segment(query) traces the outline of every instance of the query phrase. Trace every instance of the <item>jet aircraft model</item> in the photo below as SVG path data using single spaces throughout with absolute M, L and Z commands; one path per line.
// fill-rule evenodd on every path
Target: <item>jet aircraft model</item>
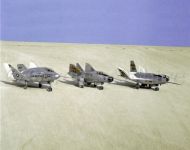
M 169 76 L 160 74 L 148 73 L 147 74 L 143 68 L 142 71 L 137 71 L 136 66 L 133 60 L 132 62 L 131 60 L 130 65 L 130 72 L 128 75 L 122 68 L 118 68 L 119 72 L 120 72 L 120 76 L 126 79 L 136 82 L 136 88 L 139 89 L 141 87 L 146 87 L 150 88 L 154 87 L 155 92 L 156 91 L 159 91 L 159 85 L 160 85 L 168 83 L 173 83 L 168 81 L 170 80 Z M 178 83 L 174 83 L 172 84 L 176 84 Z
M 98 71 L 95 70 L 90 64 L 86 63 L 85 66 L 85 70 L 83 70 L 81 66 L 77 63 L 76 66 L 74 64 L 70 64 L 69 68 L 69 72 L 68 74 L 73 78 L 77 80 L 78 84 L 79 87 L 83 88 L 85 84 L 86 85 L 88 86 L 93 85 L 95 87 L 97 87 L 97 89 L 102 90 L 103 90 L 103 86 L 101 86 L 105 83 L 103 82 L 108 82 L 108 83 L 113 81 L 114 78 L 102 72 Z
M 55 72 L 51 69 L 46 67 L 37 67 L 34 63 L 30 63 L 30 64 L 29 68 L 22 64 L 17 64 L 17 69 L 15 69 L 12 65 L 5 63 L 4 62 L 4 66 L 8 74 L 8 78 L 9 77 L 14 80 L 16 84 L 24 84 L 24 89 L 27 89 L 28 85 L 29 84 L 38 83 L 40 89 L 43 86 L 41 85 L 46 85 L 48 86 L 47 91 L 52 91 L 51 83 L 55 81 L 54 80 L 58 79 L 60 76 L 59 74 Z

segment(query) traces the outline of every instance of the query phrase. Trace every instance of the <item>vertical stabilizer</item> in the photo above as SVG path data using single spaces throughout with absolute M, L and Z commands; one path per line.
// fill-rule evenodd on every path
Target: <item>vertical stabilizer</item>
M 130 72 L 137 72 L 136 66 L 134 61 L 132 60 L 130 63 Z
M 69 67 L 69 74 L 77 74 L 77 75 L 81 73 L 80 68 L 76 67 L 74 64 L 70 64 Z
M 81 72 L 84 72 L 83 68 L 81 67 L 79 63 L 76 63 L 76 67 L 79 69 L 80 69 Z
M 86 63 L 85 66 L 85 72 L 92 72 L 96 70 L 90 65 L 90 64 Z

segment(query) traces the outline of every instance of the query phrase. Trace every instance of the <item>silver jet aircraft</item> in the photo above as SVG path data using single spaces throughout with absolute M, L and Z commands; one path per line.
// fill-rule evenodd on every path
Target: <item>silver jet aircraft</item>
M 172 83 L 168 81 L 170 80 L 169 76 L 160 74 L 148 73 L 145 72 L 143 68 L 142 71 L 137 71 L 136 66 L 133 60 L 132 62 L 131 60 L 130 65 L 130 71 L 128 75 L 122 68 L 118 68 L 119 72 L 120 72 L 120 76 L 125 78 L 126 79 L 136 82 L 136 88 L 139 89 L 141 87 L 146 87 L 151 88 L 153 87 L 155 91 L 159 91 L 159 85 L 161 85 L 167 83 Z
M 23 64 L 19 64 L 17 65 L 17 69 L 15 69 L 12 65 L 8 64 L 5 63 L 4 66 L 8 74 L 8 77 L 12 78 L 16 83 L 17 84 L 24 84 L 24 89 L 27 89 L 28 85 L 36 83 L 38 83 L 39 88 L 43 87 L 41 86 L 43 85 L 47 85 L 47 91 L 52 91 L 51 83 L 55 80 L 59 78 L 60 76 L 59 74 L 55 72 L 51 69 L 46 67 L 38 67 L 34 64 L 32 63 L 30 67 L 28 68 L 24 65 Z
M 83 88 L 85 84 L 86 85 L 88 86 L 93 85 L 95 87 L 97 87 L 98 88 L 96 89 L 103 90 L 103 86 L 101 86 L 105 83 L 103 82 L 108 82 L 108 83 L 113 81 L 113 77 L 110 76 L 102 72 L 98 71 L 95 70 L 90 64 L 86 63 L 85 66 L 85 70 L 83 70 L 81 66 L 77 63 L 76 66 L 74 64 L 70 64 L 69 69 L 69 73 L 68 73 L 71 77 L 76 79 L 78 83 L 78 86 L 82 88 Z

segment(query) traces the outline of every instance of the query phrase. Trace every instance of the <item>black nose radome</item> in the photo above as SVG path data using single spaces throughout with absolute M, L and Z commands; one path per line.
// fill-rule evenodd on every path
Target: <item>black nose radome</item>
M 112 82 L 114 80 L 113 77 L 108 77 L 108 82 Z
M 166 80 L 168 83 L 170 79 L 167 75 Z

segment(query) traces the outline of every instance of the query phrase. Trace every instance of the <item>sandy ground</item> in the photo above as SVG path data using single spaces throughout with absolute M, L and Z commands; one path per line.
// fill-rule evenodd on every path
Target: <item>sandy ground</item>
M 57 44 L 45 43 L 1 42 L 1 72 L 0 76 L 1 100 L 1 149 L 4 150 L 161 150 L 190 150 L 190 72 L 189 68 L 190 64 L 190 48 L 160 47 L 106 45 Z M 23 88 L 8 84 L 3 81 L 8 81 L 6 74 L 2 67 L 2 62 L 8 62 L 14 66 L 19 63 L 28 64 L 31 60 L 40 66 L 47 66 L 52 68 L 57 72 L 66 75 L 68 71 L 69 64 L 79 62 L 83 67 L 86 61 L 93 65 L 97 70 L 101 70 L 119 79 L 117 69 L 119 66 L 129 71 L 129 62 L 131 59 L 135 60 L 137 65 L 143 66 L 148 71 L 168 74 L 175 82 L 183 83 L 180 86 L 169 84 L 161 86 L 160 91 L 156 92 L 152 90 L 144 89 L 137 90 L 124 84 L 105 84 L 103 91 L 87 87 L 81 89 L 67 82 L 63 83 L 63 78 L 53 84 L 53 92 L 48 92 L 44 89 L 32 88 L 25 90 Z

